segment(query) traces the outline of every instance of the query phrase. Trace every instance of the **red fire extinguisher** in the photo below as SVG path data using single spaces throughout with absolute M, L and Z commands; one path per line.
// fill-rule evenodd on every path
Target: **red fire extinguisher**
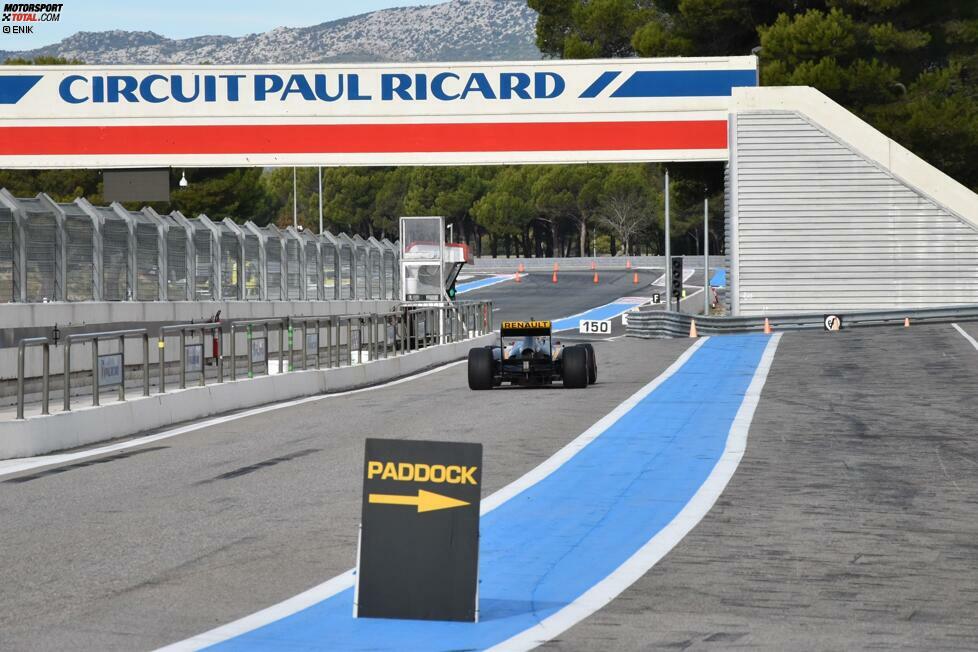
M 212 355 L 215 365 L 216 365 L 220 355 L 219 346 L 218 332 L 216 329 L 212 331 Z M 210 319 L 210 323 L 219 323 L 220 321 L 221 312 L 219 309 L 216 314 Z

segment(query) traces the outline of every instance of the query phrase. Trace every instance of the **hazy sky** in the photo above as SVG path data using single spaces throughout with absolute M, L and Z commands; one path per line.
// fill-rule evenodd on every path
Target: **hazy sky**
M 392 7 L 440 4 L 446 0 L 287 0 L 283 2 L 264 0 L 61 0 L 63 5 L 59 23 L 32 23 L 35 31 L 32 35 L 0 33 L 0 50 L 18 50 L 31 49 L 54 43 L 78 31 L 100 31 L 113 29 L 153 31 L 168 37 L 177 38 L 213 34 L 237 36 L 264 31 L 281 26 L 295 27 L 312 25 L 344 17 Z

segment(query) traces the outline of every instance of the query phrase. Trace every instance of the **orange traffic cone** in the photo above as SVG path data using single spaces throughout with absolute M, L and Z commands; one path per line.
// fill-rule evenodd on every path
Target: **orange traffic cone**
M 637 272 L 634 272 L 633 275 L 633 284 L 638 284 L 639 282 L 639 278 Z
M 910 322 L 909 317 L 905 317 L 904 323 L 904 327 L 907 328 L 911 327 L 910 326 Z
M 514 273 L 514 280 L 516 283 L 520 283 L 521 281 L 521 277 L 520 273 L 516 273 L 515 275 Z
M 597 271 L 595 271 L 593 278 L 593 282 L 594 284 L 598 284 L 599 283 L 599 279 Z
M 523 272 L 525 271 L 525 267 L 523 263 L 521 262 L 520 261 L 518 268 L 518 272 L 522 273 Z
M 697 338 L 698 334 L 695 322 L 695 319 L 691 321 L 689 332 L 689 338 Z
M 764 334 L 770 334 L 773 332 L 772 331 L 769 320 L 766 316 L 765 318 L 764 325 L 764 331 L 763 329 Z
M 552 283 L 556 284 L 557 282 L 558 284 L 558 275 L 556 269 L 553 273 L 552 278 Z
M 626 269 L 630 269 L 632 268 L 632 264 L 630 259 L 627 259 L 626 262 Z

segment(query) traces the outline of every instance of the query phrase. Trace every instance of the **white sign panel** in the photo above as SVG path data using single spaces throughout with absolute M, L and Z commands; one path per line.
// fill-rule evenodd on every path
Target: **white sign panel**
M 306 355 L 316 355 L 319 348 L 319 335 L 318 331 L 306 332 Z
M 263 338 L 253 338 L 250 342 L 250 349 L 251 360 L 253 364 L 267 364 L 267 338 L 261 337 Z
M 838 315 L 832 314 L 824 315 L 823 321 L 824 329 L 827 331 L 839 331 L 842 327 L 842 318 Z
M 579 328 L 579 332 L 582 334 L 611 334 L 611 320 L 581 320 Z
M 157 167 L 161 166 L 465 164 L 726 159 L 728 114 L 733 87 L 757 86 L 757 59 L 748 57 L 462 63 L 456 64 L 376 64 L 291 66 L 5 66 L 0 73 L 0 167 Z
M 203 371 L 203 344 L 190 344 L 185 346 L 185 369 L 187 373 L 198 373 Z
M 106 354 L 98 356 L 98 366 L 99 386 L 103 388 L 121 384 L 123 375 L 123 357 L 120 352 L 115 354 Z

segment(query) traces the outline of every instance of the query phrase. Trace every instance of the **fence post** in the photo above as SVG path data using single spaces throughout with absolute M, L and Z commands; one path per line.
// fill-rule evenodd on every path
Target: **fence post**
M 278 364 L 279 374 L 285 373 L 284 368 L 284 347 L 285 327 L 287 322 L 287 318 L 285 318 L 279 322 L 278 334 L 279 336 L 279 366 Z M 291 351 L 290 349 L 290 364 L 291 362 Z M 290 324 L 288 328 L 291 328 Z M 266 333 L 267 331 L 267 325 L 266 327 Z M 291 342 L 291 336 L 290 338 L 290 344 Z
M 352 366 L 352 317 L 347 318 L 347 348 L 349 355 L 348 354 L 347 364 Z
M 63 411 L 70 411 L 70 392 L 71 388 L 70 377 L 70 346 L 71 342 L 70 337 L 66 337 L 65 340 L 63 358 L 64 356 L 63 371 L 64 380 L 63 383 Z
M 206 337 L 208 332 L 205 326 L 201 326 L 199 330 L 199 338 L 201 349 L 201 369 L 200 373 L 199 386 L 206 386 L 206 371 L 207 365 L 205 364 L 206 358 L 206 353 L 204 349 Z
M 326 320 L 325 334 L 326 336 L 326 364 L 327 368 L 332 368 L 332 361 L 333 357 L 332 346 L 332 330 L 333 326 L 331 317 Z
M 218 348 L 217 352 L 218 356 L 217 364 L 218 372 L 218 383 L 224 383 L 224 377 L 223 342 L 223 330 L 221 326 L 217 326 L 216 330 L 217 336 Z
M 315 323 L 316 325 L 316 370 L 321 369 L 321 359 L 320 359 L 322 347 L 321 348 L 319 338 L 322 331 L 321 326 L 321 320 L 317 319 Z
M 376 326 L 375 314 L 370 314 L 367 319 L 369 332 L 368 361 L 373 361 L 377 359 L 378 353 Z
M 50 345 L 46 341 L 43 345 L 43 365 L 42 388 L 42 408 L 41 415 L 49 415 L 49 397 L 50 383 L 49 379 L 50 363 Z M 23 402 L 21 399 L 20 403 L 21 407 Z
M 148 360 L 149 354 L 149 336 L 147 332 L 142 335 L 143 351 L 143 396 L 150 396 L 150 391 L 149 364 Z
M 291 317 L 287 317 L 286 322 L 288 325 L 288 346 L 289 350 L 288 363 L 288 371 L 290 372 L 294 371 L 294 329 L 292 323 Z
M 24 419 L 24 409 L 25 359 L 25 344 L 22 340 L 18 346 L 18 352 L 17 367 L 18 371 L 17 394 L 17 419 Z
M 249 322 L 247 326 L 246 349 L 246 355 L 248 362 L 248 378 L 250 379 L 254 377 L 253 369 L 252 350 L 252 345 L 253 333 L 252 326 Z
M 92 377 L 93 397 L 92 401 L 93 406 L 99 406 L 99 393 L 100 389 L 99 385 L 98 368 L 98 339 L 96 338 L 92 340 Z
M 166 390 L 165 387 L 165 336 L 166 332 L 164 327 L 161 327 L 160 330 L 158 342 L 159 376 L 159 393 L 164 394 Z
M 119 390 L 119 401 L 126 401 L 125 394 L 125 335 L 119 337 L 121 364 L 121 372 Z
M 180 365 L 180 389 L 186 389 L 186 363 L 185 359 L 186 341 L 186 331 L 181 327 L 180 332 L 179 348 L 180 347 L 179 355 Z

